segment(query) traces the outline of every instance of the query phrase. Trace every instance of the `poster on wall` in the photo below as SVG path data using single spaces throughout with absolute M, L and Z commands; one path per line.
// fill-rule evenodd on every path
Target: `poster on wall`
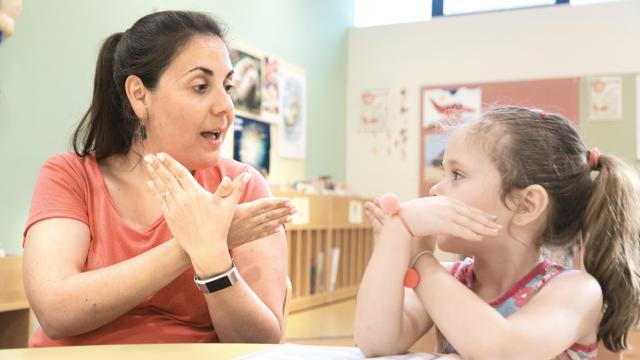
M 379 132 L 387 130 L 388 107 L 389 89 L 369 89 L 361 92 L 360 103 L 360 120 L 358 128 L 358 132 Z
M 636 152 L 636 156 L 639 161 L 640 159 L 640 75 L 637 75 L 636 80 Z
M 270 147 L 271 143 L 270 134 L 270 124 L 240 116 L 236 116 L 234 124 L 234 140 L 233 159 L 254 167 L 265 176 L 269 174 L 270 160 Z
M 439 88 L 423 89 L 422 96 L 423 115 L 422 122 L 423 128 L 430 131 L 434 131 L 443 126 L 455 126 L 465 122 L 481 113 L 482 99 L 481 88 L 477 87 L 461 87 L 457 88 Z
M 280 124 L 282 121 L 282 112 L 280 80 L 279 61 L 271 57 L 267 56 L 263 58 L 263 77 L 264 75 L 262 94 L 262 116 L 264 120 L 271 123 Z
M 600 76 L 588 78 L 587 95 L 589 111 L 589 120 L 600 121 L 600 120 L 617 121 L 622 120 L 623 113 L 622 108 L 623 104 L 622 95 L 622 76 Z
M 305 159 L 307 121 L 306 116 L 306 88 L 304 71 L 294 66 L 283 63 L 280 63 L 279 72 L 279 81 L 281 93 L 281 122 L 278 127 L 278 137 L 279 155 L 284 158 L 301 159 Z
M 234 71 L 234 78 L 236 85 L 231 90 L 231 97 L 235 105 L 236 109 L 239 113 L 255 117 L 261 116 L 262 80 L 262 64 L 261 57 L 246 50 L 243 46 L 233 42 L 229 47 L 229 54 Z

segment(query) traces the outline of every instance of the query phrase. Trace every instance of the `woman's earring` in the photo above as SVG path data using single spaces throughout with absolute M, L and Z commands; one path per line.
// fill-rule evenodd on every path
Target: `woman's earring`
M 140 133 L 142 140 L 146 140 L 147 138 L 147 134 L 146 127 L 145 125 L 141 123 L 140 126 Z

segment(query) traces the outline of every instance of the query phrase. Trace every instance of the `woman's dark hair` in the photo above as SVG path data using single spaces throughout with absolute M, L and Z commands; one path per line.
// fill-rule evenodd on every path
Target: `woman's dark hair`
M 128 76 L 134 75 L 140 78 L 147 89 L 154 89 L 157 85 L 160 77 L 183 46 L 196 35 L 209 35 L 223 38 L 223 31 L 220 25 L 205 13 L 182 11 L 164 11 L 142 17 L 129 29 L 123 33 L 116 33 L 108 37 L 103 43 L 97 60 L 92 101 L 90 106 L 75 130 L 72 139 L 72 145 L 77 155 L 82 156 L 90 155 L 93 151 L 98 161 L 112 155 L 123 155 L 128 153 L 137 137 L 144 137 L 145 129 L 135 114 L 127 97 L 124 86 Z
M 637 268 L 640 219 L 640 186 L 637 173 L 628 165 L 614 156 L 601 154 L 592 165 L 588 159 L 593 156 L 570 121 L 557 114 L 545 114 L 539 111 L 515 107 L 505 107 L 489 110 L 477 121 L 470 124 L 471 133 L 483 141 L 489 154 L 501 177 L 502 202 L 506 205 L 508 196 L 516 189 L 522 189 L 537 183 L 547 191 L 549 198 L 549 208 L 546 224 L 539 245 L 567 246 L 579 239 L 584 250 L 583 266 L 599 283 L 603 293 L 604 311 L 598 332 L 598 337 L 610 351 L 619 352 L 627 347 L 626 337 L 630 329 L 637 324 L 640 317 L 640 276 Z

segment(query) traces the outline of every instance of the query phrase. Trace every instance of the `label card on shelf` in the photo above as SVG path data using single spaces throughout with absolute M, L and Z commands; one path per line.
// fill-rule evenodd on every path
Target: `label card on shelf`
M 349 203 L 349 223 L 352 224 L 362 224 L 363 220 L 363 205 L 361 201 L 354 200 L 350 200 Z
M 309 198 L 305 197 L 295 197 L 291 199 L 293 203 L 297 208 L 297 212 L 293 216 L 292 224 L 296 224 L 300 225 L 309 224 L 310 220 L 310 213 Z

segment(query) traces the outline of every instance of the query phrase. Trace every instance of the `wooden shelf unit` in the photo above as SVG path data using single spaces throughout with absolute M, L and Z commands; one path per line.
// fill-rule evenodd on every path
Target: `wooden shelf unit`
M 288 248 L 288 264 L 289 274 L 293 287 L 291 306 L 293 312 L 328 303 L 354 297 L 373 249 L 373 234 L 372 229 L 363 213 L 364 202 L 370 199 L 329 195 L 313 195 L 297 193 L 278 193 L 274 196 L 282 196 L 290 198 L 297 204 L 299 213 L 298 220 L 302 218 L 307 219 L 287 225 L 286 231 Z M 336 260 L 338 265 L 334 285 L 331 285 L 332 264 Z M 334 260 L 334 248 L 339 248 L 339 256 Z
M 0 277 L 2 280 L 0 287 L 0 349 L 6 349 L 27 347 L 32 325 L 32 317 L 28 301 L 24 292 L 22 277 L 22 256 L 9 255 L 0 259 Z

